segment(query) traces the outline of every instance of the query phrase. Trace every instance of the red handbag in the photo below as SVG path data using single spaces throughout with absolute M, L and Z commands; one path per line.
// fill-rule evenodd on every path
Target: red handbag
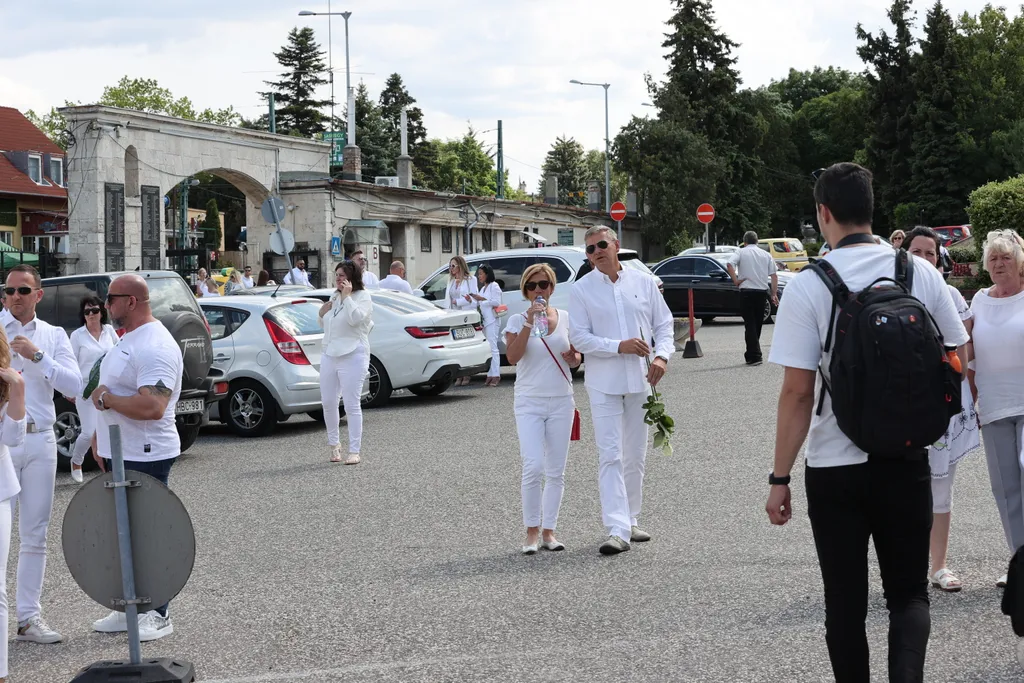
M 570 441 L 579 441 L 581 437 L 581 418 L 578 409 L 574 409 L 574 416 L 570 436 Z M 542 342 L 563 376 L 569 383 L 572 388 L 572 381 L 566 374 L 543 337 L 540 338 Z

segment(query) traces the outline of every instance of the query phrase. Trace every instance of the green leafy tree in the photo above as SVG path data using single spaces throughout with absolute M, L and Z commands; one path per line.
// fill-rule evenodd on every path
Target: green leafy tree
M 1011 229 L 1020 233 L 1024 224 L 1024 174 L 1002 182 L 993 182 L 978 188 L 970 194 L 968 211 L 974 234 L 984 235 L 993 230 Z
M 605 167 L 605 152 L 597 149 L 587 151 L 584 161 L 587 170 L 586 174 L 587 180 L 598 180 L 602 208 L 604 204 Z M 611 190 L 610 195 L 611 201 L 625 201 L 629 186 L 629 177 L 614 165 L 611 166 Z
M 331 104 L 331 100 L 323 100 L 315 98 L 316 88 L 326 84 L 324 54 L 317 42 L 312 27 L 293 28 L 288 35 L 288 43 L 274 54 L 278 62 L 286 71 L 280 74 L 280 81 L 265 81 L 273 90 L 259 93 L 265 102 L 272 91 L 275 97 L 275 114 L 277 133 L 296 134 L 309 138 L 325 131 L 329 117 L 322 111 Z
M 444 141 L 437 139 L 428 140 L 423 146 L 421 160 L 424 186 L 436 191 L 457 193 L 485 197 L 495 196 L 497 187 L 497 174 L 493 160 L 476 136 L 476 132 L 470 127 L 462 138 Z
M 826 69 L 817 66 L 807 72 L 790 69 L 788 76 L 780 81 L 772 81 L 768 88 L 779 95 L 782 102 L 789 104 L 794 112 L 799 111 L 803 105 L 810 101 L 851 87 L 858 88 L 863 87 L 864 76 L 830 66 Z
M 67 141 L 65 133 L 67 123 L 65 118 L 56 107 L 52 107 L 49 113 L 39 116 L 32 110 L 25 111 L 24 114 L 28 120 L 47 136 L 50 140 L 57 144 L 63 149 L 67 150 Z M 66 106 L 72 106 L 70 102 Z
M 231 106 L 220 110 L 206 109 L 197 112 L 189 98 L 185 97 L 176 98 L 167 88 L 161 87 L 155 79 L 131 78 L 123 76 L 116 85 L 105 87 L 98 104 L 108 106 L 166 115 L 185 119 L 230 126 L 236 126 L 241 120 L 240 116 Z
M 859 151 L 863 149 L 868 132 L 866 90 L 862 87 L 849 86 L 829 94 L 806 101 L 794 115 L 793 124 L 793 141 L 797 148 L 801 172 L 810 172 L 819 168 L 824 168 L 836 163 L 854 161 Z
M 222 242 L 222 233 L 220 219 L 220 214 L 216 199 L 212 198 L 208 200 L 206 207 L 206 214 L 201 227 L 205 244 L 210 248 L 215 249 L 219 249 Z
M 552 174 L 558 178 L 558 204 L 574 206 L 586 206 L 587 202 L 586 192 L 589 179 L 584 147 L 572 138 L 558 137 L 549 150 L 542 165 L 542 172 L 538 191 L 543 197 L 545 193 L 545 179 Z M 600 175 L 603 177 L 603 167 Z

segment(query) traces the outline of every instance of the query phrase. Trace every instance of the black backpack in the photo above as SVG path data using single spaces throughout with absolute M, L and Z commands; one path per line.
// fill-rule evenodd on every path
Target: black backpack
M 905 250 L 897 250 L 894 278 L 880 278 L 859 293 L 852 293 L 829 262 L 820 260 L 805 267 L 815 271 L 825 283 L 833 297 L 833 306 L 824 351 L 829 352 L 835 334 L 835 344 L 829 365 L 829 377 L 819 368 L 823 382 L 817 410 L 821 415 L 826 390 L 831 397 L 833 411 L 840 429 L 858 448 L 873 456 L 901 457 L 932 445 L 944 435 L 951 417 L 961 410 L 961 376 L 948 361 L 942 337 L 931 314 L 919 300 L 912 296 L 913 262 Z

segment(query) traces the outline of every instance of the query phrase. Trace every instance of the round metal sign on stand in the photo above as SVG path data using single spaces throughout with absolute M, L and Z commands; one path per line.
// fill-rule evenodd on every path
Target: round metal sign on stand
M 271 249 L 275 254 L 282 255 L 287 255 L 294 249 L 296 241 L 294 235 L 291 231 L 282 228 L 275 232 L 271 233 L 269 243 Z

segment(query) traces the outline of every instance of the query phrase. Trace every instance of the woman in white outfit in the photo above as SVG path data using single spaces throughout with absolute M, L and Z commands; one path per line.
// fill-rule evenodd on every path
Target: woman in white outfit
M 978 408 L 991 485 L 1011 556 L 1024 544 L 1024 496 L 1021 491 L 1024 480 L 1024 362 L 1024 240 L 1011 229 L 989 232 L 983 246 L 983 264 L 995 284 L 973 296 L 971 307 L 974 316 L 973 339 L 975 359 L 968 373 L 973 379 L 977 392 Z M 997 580 L 997 585 L 1005 586 L 1006 575 Z
M 323 337 L 320 372 L 322 402 L 327 430 L 330 462 L 354 465 L 361 461 L 360 455 L 362 431 L 361 390 L 369 368 L 370 354 L 368 335 L 372 327 L 372 299 L 363 286 L 360 268 L 351 261 L 343 261 L 335 267 L 336 292 L 319 310 L 320 321 L 325 333 Z M 347 458 L 343 458 L 339 437 L 339 399 L 343 402 L 347 417 L 349 444 Z
M 20 492 L 20 486 L 9 451 L 9 447 L 21 446 L 24 442 L 26 430 L 25 391 L 24 382 L 20 374 L 10 368 L 11 352 L 5 335 L 0 330 L 0 683 L 6 682 L 8 675 L 8 606 L 6 584 L 7 568 L 12 526 L 12 510 L 11 499 Z
M 512 314 L 505 329 L 507 359 L 517 368 L 514 392 L 514 407 L 523 466 L 521 488 L 526 541 L 521 552 L 533 555 L 540 548 L 555 551 L 564 550 L 564 545 L 555 539 L 555 530 L 564 487 L 564 475 L 575 411 L 570 369 L 580 365 L 581 357 L 570 344 L 568 330 L 569 316 L 567 311 L 546 307 L 550 334 L 543 338 L 532 336 L 534 318 L 545 306 L 534 300 L 540 295 L 549 302 L 556 283 L 555 274 L 548 264 L 534 264 L 527 268 L 522 279 L 522 293 L 531 304 L 525 314 Z
M 200 268 L 197 273 L 197 285 L 200 297 L 208 294 L 208 286 L 207 281 L 209 278 L 206 268 Z
M 478 302 L 474 295 L 478 294 L 477 280 L 470 275 L 467 261 L 461 256 L 455 256 L 450 260 L 449 269 L 449 283 L 446 291 L 445 308 L 451 310 L 473 311 L 477 308 Z M 455 386 L 469 385 L 470 377 L 463 377 L 456 380 Z
M 502 292 L 500 287 L 495 281 L 493 270 L 488 264 L 481 264 L 478 268 L 476 274 L 477 278 L 478 292 L 474 297 L 479 303 L 486 338 L 489 343 L 491 352 L 491 362 L 485 383 L 486 386 L 498 386 L 500 382 L 500 355 L 498 346 L 499 320 L 495 309 L 502 305 Z
M 71 334 L 70 339 L 72 350 L 76 358 L 85 385 L 88 386 L 91 372 L 96 362 L 118 343 L 118 337 L 112 326 L 107 323 L 107 311 L 102 301 L 97 296 L 87 296 L 80 302 L 80 320 L 83 324 Z M 74 397 L 81 426 L 81 431 L 73 447 L 71 472 L 73 480 L 79 483 L 83 483 L 83 464 L 85 456 L 91 445 L 97 427 L 98 413 L 91 400 Z
M 946 592 L 959 592 L 962 588 L 962 582 L 947 566 L 947 559 L 951 520 L 952 489 L 958 462 L 969 453 L 980 446 L 980 429 L 969 382 L 965 376 L 971 354 L 970 342 L 958 350 L 961 366 L 965 370 L 962 385 L 962 411 L 952 418 L 944 436 L 929 449 L 929 460 L 932 478 L 933 520 L 930 543 L 932 565 L 930 579 L 934 586 Z M 919 227 L 906 234 L 901 242 L 910 253 L 926 260 L 936 268 L 940 268 L 939 259 L 942 239 L 928 227 Z M 971 310 L 961 294 L 955 287 L 949 286 L 950 295 L 969 334 L 973 326 Z

